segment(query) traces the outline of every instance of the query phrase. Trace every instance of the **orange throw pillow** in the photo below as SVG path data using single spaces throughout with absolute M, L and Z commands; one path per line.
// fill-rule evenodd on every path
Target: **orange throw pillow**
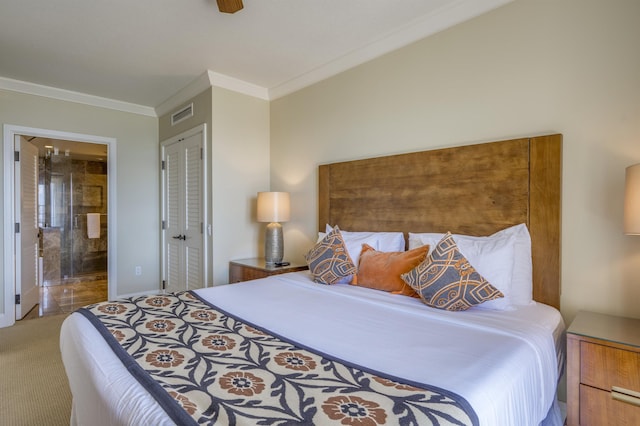
M 422 246 L 405 252 L 381 252 L 364 243 L 360 257 L 358 271 L 351 284 L 353 285 L 375 289 L 403 295 L 418 297 L 417 293 L 408 285 L 402 280 L 401 275 L 410 271 L 421 263 L 425 258 L 429 250 L 429 245 Z

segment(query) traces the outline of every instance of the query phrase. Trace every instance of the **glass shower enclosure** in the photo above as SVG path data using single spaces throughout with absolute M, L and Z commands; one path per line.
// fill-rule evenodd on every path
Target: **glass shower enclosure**
M 46 156 L 40 157 L 39 169 L 39 208 L 38 213 L 41 236 L 42 278 L 46 286 L 84 280 L 105 279 L 107 274 L 107 229 L 107 162 L 75 159 L 71 156 L 47 151 Z

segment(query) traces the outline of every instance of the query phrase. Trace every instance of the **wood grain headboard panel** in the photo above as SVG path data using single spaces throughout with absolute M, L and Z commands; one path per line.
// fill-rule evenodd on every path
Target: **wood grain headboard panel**
M 325 224 L 338 225 L 344 230 L 355 231 L 450 232 L 471 235 L 488 235 L 512 225 L 526 222 L 532 238 L 534 300 L 559 308 L 560 300 L 560 230 L 562 134 L 479 144 L 321 165 L 319 169 L 319 230 L 324 232 Z

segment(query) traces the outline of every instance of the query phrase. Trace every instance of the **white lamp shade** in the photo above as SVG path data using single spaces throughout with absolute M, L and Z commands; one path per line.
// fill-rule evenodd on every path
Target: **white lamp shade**
M 631 235 L 640 235 L 640 163 L 626 168 L 625 196 L 624 215 L 624 233 Z
M 287 222 L 290 218 L 290 197 L 288 192 L 259 192 L 257 199 L 257 220 L 260 222 L 267 222 L 271 223 L 276 222 Z

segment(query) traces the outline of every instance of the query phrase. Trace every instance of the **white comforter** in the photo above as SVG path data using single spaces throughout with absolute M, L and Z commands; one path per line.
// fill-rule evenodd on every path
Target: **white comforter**
M 544 420 L 555 399 L 559 370 L 564 350 L 561 338 L 564 327 L 559 311 L 542 304 L 533 304 L 514 311 L 494 311 L 475 308 L 464 312 L 449 312 L 428 308 L 417 299 L 346 285 L 325 286 L 312 283 L 306 271 L 243 283 L 198 290 L 200 296 L 222 309 L 307 347 L 380 372 L 440 387 L 461 395 L 471 404 L 483 425 L 538 425 Z M 73 395 L 72 424 L 102 424 L 157 425 L 172 424 L 153 398 L 126 370 L 93 326 L 81 315 L 73 314 L 64 322 L 61 334 L 61 349 Z

